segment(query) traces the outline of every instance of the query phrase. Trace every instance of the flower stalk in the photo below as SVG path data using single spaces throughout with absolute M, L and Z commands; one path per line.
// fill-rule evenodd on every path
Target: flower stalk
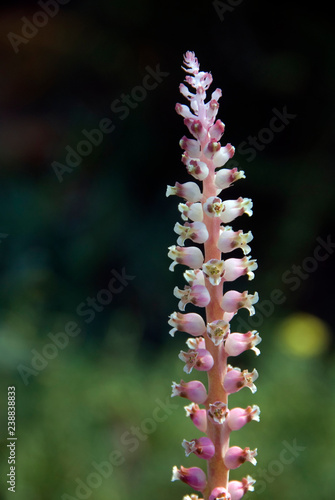
M 198 380 L 173 382 L 172 396 L 181 396 L 192 401 L 185 409 L 192 422 L 205 436 L 182 443 L 187 456 L 193 453 L 207 462 L 207 474 L 199 467 L 174 467 L 172 480 L 181 480 L 202 494 L 201 499 L 195 494 L 185 495 L 184 500 L 239 500 L 248 491 L 253 491 L 254 480 L 249 476 L 239 481 L 229 481 L 229 471 L 239 467 L 246 461 L 256 464 L 257 451 L 247 447 L 229 446 L 230 433 L 239 429 L 252 420 L 259 421 L 259 406 L 229 409 L 227 396 L 247 387 L 255 393 L 258 374 L 256 370 L 250 372 L 232 366 L 227 362 L 230 355 L 235 357 L 251 348 L 258 356 L 259 350 L 256 346 L 261 340 L 257 331 L 250 331 L 245 333 L 231 332 L 230 322 L 240 308 L 246 308 L 252 316 L 255 311 L 253 306 L 258 300 L 258 294 L 231 290 L 224 293 L 224 283 L 233 281 L 245 275 L 251 280 L 258 263 L 249 257 L 252 234 L 233 229 L 229 224 L 243 214 L 252 215 L 252 201 L 241 197 L 236 200 L 224 199 L 218 196 L 236 181 L 245 178 L 244 172 L 236 169 L 222 168 L 234 154 L 234 147 L 230 144 L 222 146 L 220 142 L 225 127 L 221 120 L 216 120 L 222 90 L 216 89 L 206 103 L 206 92 L 213 81 L 210 73 L 200 71 L 199 63 L 193 52 L 186 52 L 184 59 L 187 85 L 180 84 L 180 92 L 189 102 L 189 106 L 177 103 L 176 108 L 193 138 L 184 136 L 179 143 L 183 150 L 182 162 L 195 181 L 168 186 L 166 196 L 175 195 L 183 199 L 178 208 L 181 213 L 182 223 L 177 222 L 174 229 L 178 236 L 177 246 L 170 246 L 168 256 L 173 260 L 169 268 L 172 272 L 177 264 L 191 268 L 183 273 L 187 283 L 183 290 L 175 287 L 174 294 L 180 300 L 178 306 L 181 312 L 171 313 L 169 321 L 172 337 L 178 331 L 193 335 L 187 341 L 189 351 L 180 351 L 179 358 L 185 363 L 184 372 L 190 374 L 193 369 L 207 372 L 208 388 Z M 206 310 L 204 316 L 194 312 L 184 313 L 189 304 Z M 186 240 L 190 240 L 190 245 L 185 246 Z M 231 257 L 233 251 L 238 255 Z

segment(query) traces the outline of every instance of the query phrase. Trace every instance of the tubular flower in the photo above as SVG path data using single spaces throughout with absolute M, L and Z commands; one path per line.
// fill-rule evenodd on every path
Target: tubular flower
M 229 491 L 225 490 L 227 489 L 223 487 L 218 487 L 213 489 L 210 496 L 209 495 L 209 500 L 231 500 L 231 496 Z
M 177 241 L 178 245 L 183 246 L 186 239 L 190 239 L 196 243 L 204 243 L 208 238 L 208 232 L 205 224 L 201 222 L 198 221 L 191 223 L 186 222 L 183 226 L 177 222 L 173 230 L 180 235 Z
M 178 263 L 188 267 L 183 273 L 186 283 L 183 289 L 175 287 L 174 294 L 179 300 L 178 307 L 181 312 L 188 305 L 205 308 L 204 318 L 193 312 L 185 314 L 174 312 L 169 316 L 170 333 L 173 337 L 176 331 L 187 332 L 190 336 L 186 341 L 189 351 L 180 351 L 179 358 L 185 363 L 184 371 L 189 374 L 193 369 L 207 372 L 208 390 L 202 382 L 196 380 L 172 384 L 172 397 L 180 396 L 192 402 L 185 407 L 186 415 L 205 436 L 181 443 L 187 455 L 194 454 L 207 462 L 207 473 L 196 467 L 174 467 L 172 480 L 180 480 L 202 493 L 203 499 L 194 494 L 185 495 L 183 500 L 239 500 L 248 491 L 253 491 L 254 480 L 248 476 L 240 481 L 229 481 L 229 471 L 248 461 L 255 464 L 257 451 L 249 448 L 229 447 L 230 433 L 240 429 L 252 420 L 259 421 L 260 408 L 256 405 L 245 408 L 229 408 L 228 396 L 247 386 L 253 392 L 257 391 L 254 382 L 259 375 L 255 369 L 251 372 L 227 365 L 227 358 L 251 349 L 258 355 L 259 334 L 255 330 L 244 333 L 231 332 L 230 322 L 242 307 L 247 309 L 250 315 L 255 314 L 254 304 L 258 302 L 258 293 L 239 292 L 233 289 L 223 292 L 224 285 L 246 275 L 249 280 L 253 279 L 257 264 L 249 255 L 251 251 L 249 244 L 253 238 L 252 233 L 234 229 L 228 224 L 244 214 L 251 216 L 253 204 L 249 198 L 225 199 L 222 194 L 239 180 L 245 178 L 244 172 L 234 168 L 229 168 L 229 161 L 236 149 L 229 143 L 221 144 L 226 125 L 217 117 L 222 91 L 218 88 L 210 93 L 209 89 L 212 82 L 212 74 L 200 70 L 198 61 L 193 52 L 187 52 L 184 56 L 185 83 L 180 84 L 179 91 L 189 104 L 176 104 L 176 112 L 183 117 L 189 136 L 183 136 L 179 144 L 183 151 L 181 160 L 187 172 L 195 181 L 179 183 L 167 187 L 166 196 L 176 195 L 184 199 L 178 206 L 182 221 L 175 223 L 174 230 L 177 235 L 177 245 L 170 246 L 168 255 L 172 260 L 170 267 L 171 272 Z M 236 250 L 242 254 L 227 259 L 224 255 Z
M 257 464 L 255 457 L 257 454 L 257 449 L 253 450 L 253 451 L 248 448 L 242 449 L 238 446 L 234 446 L 229 449 L 225 455 L 224 460 L 227 468 L 231 469 L 235 469 L 239 467 L 246 461 L 248 461 L 255 465 Z
M 194 489 L 198 491 L 203 491 L 206 486 L 206 476 L 204 472 L 200 468 L 196 467 L 186 468 L 182 466 L 178 469 L 175 465 L 173 469 L 172 481 L 180 480 L 184 482 L 190 486 Z
M 201 404 L 205 402 L 207 398 L 207 392 L 205 386 L 199 381 L 192 381 L 187 383 L 181 380 L 180 385 L 173 381 L 172 388 L 172 397 L 177 396 L 186 398 L 195 403 Z
M 207 289 L 204 285 L 196 285 L 189 286 L 185 286 L 183 291 L 177 288 L 179 287 L 175 287 L 174 292 L 175 296 L 180 299 L 178 306 L 181 311 L 184 311 L 186 304 L 190 303 L 199 307 L 205 307 L 209 304 L 210 300 L 210 295 Z
M 210 439 L 206 437 L 202 437 L 191 441 L 183 440 L 182 445 L 184 447 L 187 458 L 191 453 L 193 453 L 200 458 L 207 460 L 213 457 L 215 452 L 215 448 L 214 445 Z
M 235 431 L 240 429 L 249 422 L 253 420 L 259 422 L 260 418 L 260 408 L 256 405 L 251 406 L 253 407 L 249 406 L 245 409 L 240 408 L 236 407 L 229 411 L 227 418 L 227 423 L 230 429 Z
M 254 485 L 256 481 L 250 476 L 248 475 L 247 477 L 242 479 L 242 481 L 230 481 L 228 485 L 228 490 L 231 496 L 231 500 L 239 500 L 249 491 L 254 491 Z
M 243 352 L 249 349 L 253 350 L 257 356 L 260 354 L 260 350 L 256 346 L 262 341 L 257 331 L 253 330 L 255 331 L 250 331 L 244 334 L 236 333 L 230 333 L 227 337 L 225 344 L 225 350 L 228 356 L 238 356 Z
M 203 255 L 200 249 L 196 247 L 188 247 L 186 248 L 173 245 L 173 246 L 169 247 L 169 251 L 168 255 L 173 261 L 169 268 L 172 272 L 175 266 L 179 263 L 190 267 L 194 270 L 202 266 L 203 260 Z
M 241 230 L 234 232 L 230 226 L 226 226 L 221 228 L 221 230 L 217 245 L 219 250 L 224 253 L 228 253 L 234 250 L 240 248 L 243 252 L 245 256 L 252 250 L 248 244 L 253 238 L 251 231 L 245 234 Z
M 178 312 L 175 312 L 170 315 L 169 319 L 168 324 L 173 327 L 169 333 L 173 337 L 176 331 L 185 332 L 194 336 L 198 336 L 204 334 L 206 330 L 206 325 L 203 319 L 199 314 L 193 313 L 182 314 Z
M 192 349 L 187 352 L 181 351 L 178 358 L 185 362 L 184 371 L 189 374 L 193 368 L 199 371 L 209 371 L 213 367 L 214 361 L 212 355 L 205 349 Z
M 243 388 L 246 387 L 250 388 L 251 392 L 254 393 L 258 390 L 257 389 L 253 382 L 258 378 L 258 373 L 255 368 L 250 374 L 247 370 L 240 371 L 242 370 L 239 368 L 234 368 L 228 365 L 227 372 L 224 378 L 223 382 L 223 386 L 226 392 L 229 394 L 237 392 Z
M 205 409 L 200 409 L 198 404 L 193 403 L 188 406 L 185 406 L 186 416 L 189 416 L 196 427 L 202 432 L 206 432 L 207 428 L 207 413 Z

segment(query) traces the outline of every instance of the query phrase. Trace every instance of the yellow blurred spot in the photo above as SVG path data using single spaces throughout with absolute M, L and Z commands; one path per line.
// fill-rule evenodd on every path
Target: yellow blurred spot
M 319 318 L 313 315 L 305 313 L 297 313 L 288 317 L 280 326 L 279 337 L 282 345 L 285 349 L 298 356 L 305 357 L 311 357 L 319 355 L 326 351 L 330 343 L 331 337 L 331 332 L 326 323 Z

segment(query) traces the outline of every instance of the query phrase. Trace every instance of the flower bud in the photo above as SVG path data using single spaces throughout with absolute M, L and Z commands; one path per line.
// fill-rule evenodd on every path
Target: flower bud
M 245 178 L 245 176 L 244 171 L 238 171 L 237 167 L 232 169 L 222 169 L 217 172 L 215 176 L 215 185 L 221 190 L 225 189 L 231 186 L 231 184 L 240 179 Z
M 213 99 L 207 103 L 206 108 L 206 117 L 209 123 L 212 124 L 214 123 L 219 107 L 219 103 L 214 99 Z
M 248 447 L 244 449 L 237 446 L 234 446 L 229 448 L 225 455 L 224 460 L 225 466 L 229 469 L 235 469 L 241 466 L 244 462 L 249 461 L 254 465 L 258 464 L 255 458 L 257 455 L 257 449 L 251 451 Z
M 197 491 L 203 491 L 206 486 L 206 476 L 204 472 L 200 468 L 196 467 L 186 468 L 182 466 L 178 469 L 175 465 L 173 469 L 172 481 L 180 480 L 184 482 Z
M 179 86 L 179 90 L 181 94 L 189 100 L 191 100 L 195 98 L 195 94 L 191 93 L 187 86 L 182 83 Z
M 200 188 L 197 183 L 191 182 L 187 182 L 183 184 L 176 182 L 174 186 L 167 186 L 166 195 L 167 197 L 171 195 L 176 195 L 180 197 L 184 198 L 191 203 L 198 202 L 202 199 L 202 194 Z
M 223 320 L 217 320 L 215 321 L 207 324 L 207 334 L 208 336 L 216 346 L 217 346 L 224 341 L 227 336 L 229 332 L 229 323 Z
M 194 403 L 201 404 L 205 402 L 207 398 L 207 392 L 205 386 L 199 381 L 195 381 L 185 382 L 181 379 L 180 385 L 173 381 L 172 388 L 172 393 L 171 397 L 179 396 L 188 399 Z
M 193 368 L 199 371 L 209 371 L 213 366 L 214 360 L 211 354 L 205 349 L 200 349 L 196 350 L 189 350 L 188 352 L 180 351 L 178 357 L 186 363 L 184 369 L 185 372 L 189 374 Z
M 177 222 L 174 227 L 174 231 L 181 236 L 177 240 L 177 245 L 184 246 L 185 239 L 191 239 L 193 242 L 201 244 L 206 242 L 209 236 L 206 225 L 202 222 L 196 221 L 198 222 L 189 223 L 187 222 L 183 225 Z
M 241 429 L 245 425 L 249 422 L 253 420 L 259 422 L 260 408 L 256 405 L 251 406 L 253 407 L 249 406 L 245 409 L 237 407 L 230 410 L 226 420 L 229 427 L 232 431 L 236 431 Z
M 255 368 L 250 374 L 247 370 L 240 371 L 242 370 L 239 368 L 234 368 L 230 365 L 228 365 L 227 372 L 224 378 L 223 383 L 224 390 L 229 394 L 231 394 L 240 391 L 242 388 L 247 387 L 252 391 L 250 392 L 255 393 L 257 390 L 256 386 L 252 383 L 258 378 L 258 373 Z
M 200 437 L 199 439 L 195 439 L 191 441 L 183 440 L 182 445 L 184 447 L 187 458 L 191 453 L 193 453 L 200 458 L 207 460 L 211 459 L 215 453 L 215 448 L 213 442 L 207 437 Z
M 190 303 L 198 307 L 206 307 L 210 302 L 210 295 L 206 287 L 202 285 L 192 285 L 191 287 L 189 286 L 184 287 L 184 290 L 181 290 L 177 287 L 175 287 L 174 292 L 175 296 L 180 299 L 178 306 L 181 311 L 184 311 L 187 304 Z
M 173 327 L 169 332 L 172 337 L 177 330 L 183 332 L 185 332 L 194 336 L 202 335 L 206 331 L 206 327 L 205 323 L 203 319 L 199 314 L 193 313 L 182 314 L 178 312 L 173 312 L 169 317 L 168 324 Z
M 228 490 L 231 496 L 231 500 L 239 500 L 249 491 L 254 491 L 254 487 L 253 486 L 256 482 L 252 477 L 248 475 L 245 479 L 244 477 L 241 482 L 239 481 L 230 481 L 228 484 Z
M 177 103 L 175 107 L 176 112 L 180 115 L 185 118 L 194 119 L 195 117 L 190 110 L 188 106 Z M 187 88 L 186 86 L 183 87 Z
M 236 200 L 225 200 L 224 204 L 224 208 L 220 216 L 222 222 L 227 223 L 232 221 L 239 216 L 245 213 L 249 216 L 251 216 L 253 212 L 252 211 L 252 207 L 253 205 L 251 199 L 241 197 Z
M 178 246 L 173 245 L 167 249 L 169 249 L 168 257 L 173 260 L 169 268 L 170 271 L 174 271 L 174 267 L 179 263 L 180 264 L 185 265 L 191 268 L 196 269 L 200 268 L 202 266 L 204 258 L 201 250 L 197 247 L 186 247 L 186 248 Z
M 200 153 L 201 155 L 200 148 L 200 142 L 196 140 L 187 138 L 186 136 L 183 136 L 179 143 L 181 148 L 185 150 L 191 158 L 200 158 Z
M 227 338 L 225 342 L 225 350 L 228 356 L 238 356 L 243 352 L 250 349 L 254 351 L 257 356 L 260 354 L 260 350 L 256 346 L 261 342 L 261 338 L 256 330 L 248 332 L 244 334 L 236 333 L 230 333 Z
M 221 230 L 217 245 L 218 249 L 224 253 L 228 253 L 238 248 L 242 249 L 245 256 L 252 250 L 248 244 L 253 238 L 251 231 L 245 234 L 241 230 L 234 232 L 230 226 L 224 226 Z
M 186 416 L 189 416 L 194 424 L 200 431 L 205 433 L 207 430 L 207 413 L 205 409 L 200 409 L 198 405 L 199 404 L 192 403 L 188 406 L 185 406 Z
M 191 118 L 184 118 L 184 123 L 194 137 L 200 141 L 203 141 L 207 136 L 207 132 L 205 128 L 202 124 L 200 120 Z
M 217 152 L 220 151 L 221 147 L 221 144 L 214 139 L 211 139 L 206 145 L 203 152 L 204 154 L 207 158 L 212 159 Z
M 257 269 L 258 267 L 256 260 L 252 259 L 248 256 L 246 256 L 241 259 L 237 259 L 233 258 L 225 260 L 224 263 L 225 268 L 224 277 L 224 281 L 233 281 L 240 277 L 244 275 L 248 275 L 248 280 L 252 280 L 254 277 L 253 271 Z
M 230 290 L 224 294 L 221 304 L 221 308 L 226 312 L 231 312 L 235 313 L 241 308 L 246 308 L 249 312 L 250 315 L 255 315 L 255 310 L 253 304 L 257 303 L 259 299 L 258 293 L 256 291 L 254 295 L 249 295 L 247 291 L 245 291 L 242 293 L 232 290 Z
M 217 487 L 213 489 L 209 498 L 209 500 L 231 500 L 231 496 L 229 492 L 223 487 Z
M 213 404 L 209 405 L 208 415 L 218 424 L 223 424 L 225 421 L 228 414 L 228 409 L 226 404 L 222 402 L 218 401 Z
M 215 124 L 210 127 L 209 130 L 209 134 L 211 138 L 217 141 L 219 141 L 224 133 L 225 127 L 224 123 L 222 121 L 218 119 L 219 120 L 216 120 Z
M 211 95 L 212 100 L 216 100 L 217 101 L 221 98 L 222 94 L 222 90 L 219 88 L 217 88 Z

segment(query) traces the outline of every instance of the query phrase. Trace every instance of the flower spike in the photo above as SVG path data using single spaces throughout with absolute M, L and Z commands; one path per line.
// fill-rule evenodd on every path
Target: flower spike
M 202 71 L 194 52 L 188 51 L 184 56 L 185 81 L 178 87 L 187 104 L 177 103 L 175 108 L 178 115 L 182 116 L 190 137 L 184 135 L 179 142 L 182 152 L 181 161 L 186 171 L 195 181 L 180 183 L 168 186 L 166 196 L 177 195 L 183 199 L 178 205 L 181 220 L 175 223 L 176 245 L 170 246 L 168 255 L 172 260 L 170 271 L 178 264 L 188 267 L 183 273 L 187 285 L 182 289 L 174 287 L 174 295 L 179 299 L 178 308 L 183 312 L 187 306 L 204 308 L 204 314 L 174 312 L 169 316 L 170 334 L 174 337 L 176 330 L 191 335 L 186 341 L 189 351 L 180 351 L 179 357 L 185 364 L 183 369 L 189 375 L 193 369 L 207 373 L 208 391 L 203 383 L 197 380 L 172 384 L 172 397 L 178 396 L 188 399 L 191 403 L 185 407 L 186 414 L 197 429 L 206 435 L 182 443 L 186 456 L 193 455 L 208 462 L 207 475 L 197 467 L 174 467 L 172 481 L 181 480 L 202 494 L 185 494 L 182 500 L 239 500 L 249 491 L 253 491 L 254 480 L 248 476 L 239 481 L 229 481 L 229 472 L 248 461 L 256 465 L 257 450 L 235 446 L 229 447 L 230 434 L 240 429 L 250 421 L 259 421 L 260 410 L 257 405 L 229 409 L 228 398 L 246 386 L 253 394 L 256 390 L 255 381 L 259 376 L 256 368 L 252 372 L 227 365 L 227 357 L 237 357 L 246 350 L 253 350 L 257 356 L 260 352 L 257 346 L 262 340 L 256 330 L 240 333 L 232 331 L 230 322 L 241 308 L 248 309 L 250 316 L 256 313 L 254 305 L 258 302 L 258 293 L 241 292 L 225 286 L 242 277 L 253 279 L 258 262 L 250 257 L 252 233 L 234 229 L 228 224 L 244 214 L 252 216 L 253 201 L 248 198 L 227 199 L 223 196 L 228 188 L 245 177 L 244 171 L 230 167 L 229 161 L 235 153 L 235 148 L 229 143 L 221 143 L 225 130 L 225 124 L 217 118 L 222 89 L 209 90 L 213 79 L 211 73 Z M 225 257 L 236 249 L 236 254 Z

